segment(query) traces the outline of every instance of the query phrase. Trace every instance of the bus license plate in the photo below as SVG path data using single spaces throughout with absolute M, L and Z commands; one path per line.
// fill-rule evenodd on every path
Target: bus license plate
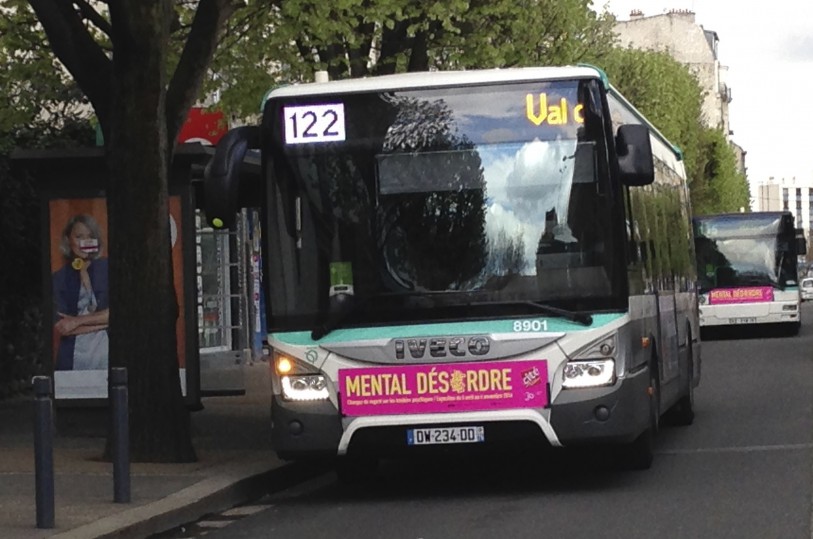
M 484 427 L 480 426 L 468 426 L 464 427 L 449 427 L 427 428 L 407 429 L 407 445 L 413 445 L 453 444 L 460 443 L 477 443 L 485 441 Z
M 755 317 L 741 317 L 737 318 L 731 318 L 729 319 L 729 323 L 734 324 L 753 324 L 757 321 Z

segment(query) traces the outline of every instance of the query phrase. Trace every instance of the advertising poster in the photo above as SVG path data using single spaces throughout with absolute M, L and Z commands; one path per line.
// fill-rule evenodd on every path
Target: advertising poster
M 458 363 L 433 365 L 414 365 L 362 368 L 340 369 L 339 376 L 342 415 L 349 416 L 416 414 L 509 409 L 514 408 L 542 408 L 549 404 L 547 360 L 543 360 Z
M 723 304 L 752 303 L 770 302 L 773 301 L 773 287 L 769 286 L 761 287 L 720 288 L 711 290 L 709 294 L 710 304 L 718 305 Z
M 49 201 L 50 268 L 52 283 L 52 352 L 55 399 L 107 399 L 109 296 L 107 224 L 106 200 L 102 197 L 89 198 L 55 199 Z M 182 387 L 186 394 L 184 314 L 182 238 L 179 233 L 181 220 L 181 205 L 179 197 L 170 197 L 170 204 L 174 281 L 180 312 L 176 328 Z

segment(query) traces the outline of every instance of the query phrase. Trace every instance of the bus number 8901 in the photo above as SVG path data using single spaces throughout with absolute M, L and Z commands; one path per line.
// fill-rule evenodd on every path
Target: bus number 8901
M 513 332 L 532 332 L 547 331 L 548 327 L 547 320 L 518 320 L 513 322 Z

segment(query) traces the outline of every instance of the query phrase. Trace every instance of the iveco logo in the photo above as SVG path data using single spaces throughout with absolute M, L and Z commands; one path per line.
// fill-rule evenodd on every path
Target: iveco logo
M 433 358 L 456 357 L 463 357 L 467 355 L 483 356 L 490 351 L 490 339 L 483 336 L 470 337 L 432 338 L 407 339 L 403 340 L 399 339 L 394 341 L 396 359 L 405 359 L 407 350 L 412 359 L 420 359 L 426 357 L 427 353 Z

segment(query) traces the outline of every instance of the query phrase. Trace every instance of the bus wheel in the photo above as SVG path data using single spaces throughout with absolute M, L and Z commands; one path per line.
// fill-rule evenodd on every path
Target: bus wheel
M 620 457 L 622 467 L 629 470 L 645 470 L 650 468 L 654 458 L 654 448 L 655 436 L 659 428 L 660 417 L 659 392 L 659 381 L 654 359 L 650 364 L 649 371 L 650 382 L 649 409 L 650 423 L 647 429 L 642 433 L 631 443 L 623 447 Z
M 693 352 L 690 340 L 687 361 L 688 374 L 687 378 L 688 386 L 686 392 L 668 413 L 668 419 L 670 424 L 680 426 L 687 426 L 692 424 L 695 418 L 694 403 L 695 399 L 694 390 L 695 389 L 693 363 Z

